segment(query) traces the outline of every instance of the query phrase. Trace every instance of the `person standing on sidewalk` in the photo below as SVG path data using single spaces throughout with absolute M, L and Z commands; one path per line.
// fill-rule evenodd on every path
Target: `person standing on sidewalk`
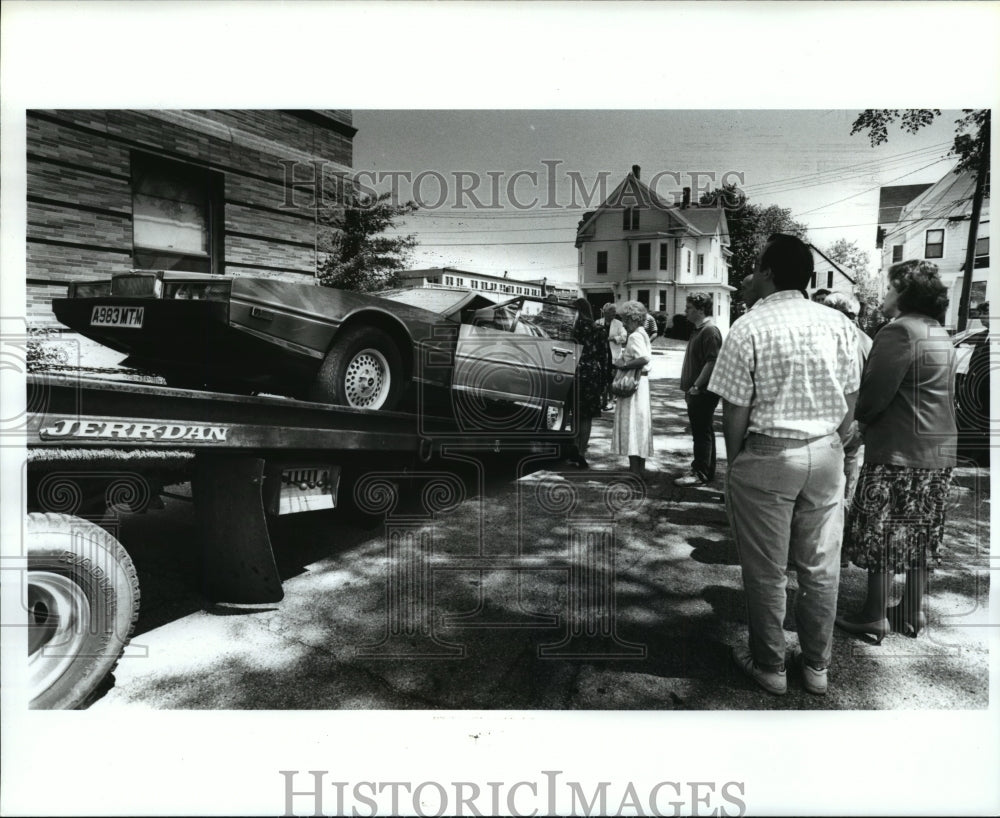
M 801 297 L 814 271 L 811 250 L 797 237 L 776 233 L 769 238 L 757 262 L 754 281 L 760 299 L 754 310 L 735 322 L 722 347 L 708 387 L 723 398 L 723 426 L 728 458 L 726 504 L 740 559 L 749 620 L 749 645 L 733 648 L 733 658 L 740 669 L 771 694 L 787 692 L 784 622 L 786 605 L 787 566 L 794 565 L 800 586 L 795 603 L 803 681 L 808 693 L 826 694 L 839 581 L 844 482 L 842 441 L 850 429 L 860 378 L 854 330 L 845 315 Z
M 857 325 L 857 317 L 860 307 L 858 300 L 853 296 L 837 292 L 832 292 L 823 299 L 822 303 L 845 314 L 854 327 L 857 343 L 860 372 L 864 373 L 865 366 L 874 341 Z M 849 510 L 857 483 L 864 452 L 863 439 L 857 421 L 853 421 L 851 426 L 850 435 L 844 446 L 845 455 L 844 468 L 846 482 L 845 487 L 845 517 Z M 842 568 L 846 563 L 846 558 L 842 553 Z
M 629 301 L 622 304 L 618 312 L 628 334 L 622 354 L 612 365 L 617 369 L 638 369 L 641 373 L 636 391 L 630 396 L 618 398 L 611 437 L 611 453 L 628 456 L 630 472 L 645 481 L 645 460 L 652 454 L 653 442 L 648 374 L 651 361 L 651 349 L 649 339 L 643 327 L 646 309 L 639 301 Z
M 857 409 L 866 449 L 854 504 L 850 508 L 845 549 L 853 564 L 868 570 L 866 596 L 858 613 L 836 619 L 839 628 L 880 641 L 893 629 L 915 637 L 926 623 L 923 605 L 929 571 L 941 547 L 957 437 L 953 389 L 956 360 L 951 338 L 941 323 L 950 299 L 935 264 L 922 260 L 906 260 L 888 268 L 889 285 L 880 311 L 896 318 L 877 333 L 863 377 Z M 894 573 L 907 573 L 903 599 L 896 607 L 887 605 Z
M 673 480 L 676 486 L 692 486 L 708 484 L 714 480 L 716 465 L 716 443 L 714 423 L 714 414 L 720 397 L 707 389 L 722 343 L 722 334 L 712 319 L 714 302 L 710 293 L 696 292 L 687 297 L 685 316 L 694 327 L 685 352 L 680 380 L 680 387 L 684 393 L 693 441 L 694 456 L 690 472 Z
M 609 410 L 613 407 L 610 387 L 615 371 L 613 364 L 620 356 L 627 337 L 627 333 L 622 323 L 617 317 L 617 308 L 613 302 L 606 302 L 602 308 L 602 318 L 595 323 L 603 329 L 607 343 L 607 380 L 604 392 L 604 399 L 603 410 Z
M 654 316 L 649 312 L 647 307 L 647 312 L 643 322 L 644 329 L 651 343 L 657 338 L 659 334 L 656 320 Z

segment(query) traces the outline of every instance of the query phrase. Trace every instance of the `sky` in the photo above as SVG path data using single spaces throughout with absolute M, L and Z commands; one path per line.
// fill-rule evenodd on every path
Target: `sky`
M 809 239 L 822 250 L 843 237 L 869 253 L 872 271 L 879 266 L 875 241 L 879 186 L 937 181 L 955 166 L 948 154 L 961 111 L 945 109 L 932 125 L 915 134 L 891 129 L 888 143 L 873 149 L 866 135 L 849 133 L 859 109 L 815 110 L 355 110 L 354 168 L 368 187 L 381 192 L 396 186 L 400 201 L 415 197 L 427 205 L 401 222 L 398 232 L 416 234 L 419 244 L 412 257 L 412 267 L 453 266 L 470 271 L 567 282 L 576 281 L 575 229 L 601 173 L 609 194 L 635 164 L 645 182 L 656 179 L 658 193 L 717 188 L 726 180 L 740 184 L 752 203 L 790 208 L 793 217 L 807 225 Z

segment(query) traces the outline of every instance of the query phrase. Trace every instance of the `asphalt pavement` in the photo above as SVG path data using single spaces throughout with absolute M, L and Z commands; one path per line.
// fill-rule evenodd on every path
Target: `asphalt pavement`
M 740 565 L 727 527 L 722 484 L 678 489 L 671 480 L 687 468 L 691 450 L 678 380 L 683 344 L 659 340 L 651 376 L 655 439 L 647 489 L 630 482 L 622 459 L 608 453 L 612 413 L 595 420 L 588 471 L 554 460 L 471 462 L 455 451 L 425 475 L 410 475 L 399 501 L 387 514 L 361 516 L 336 510 L 283 518 L 273 531 L 285 599 L 268 605 L 215 605 L 203 595 L 193 509 L 178 485 L 162 510 L 120 518 L 120 537 L 137 561 L 143 597 L 137 632 L 110 685 L 90 709 L 109 712 L 136 709 L 800 710 L 988 708 L 988 643 L 997 630 L 989 612 L 989 470 L 972 467 L 958 469 L 947 522 L 944 566 L 931 577 L 928 627 L 917 639 L 892 634 L 878 646 L 837 631 L 827 697 L 812 697 L 790 671 L 788 696 L 774 697 L 757 688 L 731 665 L 729 649 L 747 639 Z M 855 610 L 864 596 L 865 572 L 851 566 L 843 571 L 839 608 Z M 785 626 L 790 651 L 796 642 L 791 604 Z M 789 599 L 796 593 L 795 573 L 790 571 Z

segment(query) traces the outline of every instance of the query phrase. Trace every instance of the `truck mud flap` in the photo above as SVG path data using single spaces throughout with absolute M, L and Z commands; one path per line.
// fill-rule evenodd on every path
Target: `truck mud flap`
M 236 603 L 257 603 L 274 602 L 283 599 L 283 592 L 268 532 L 262 497 L 262 487 L 265 469 L 265 459 L 250 456 L 199 453 L 196 459 L 192 486 L 203 544 L 205 591 L 212 600 Z

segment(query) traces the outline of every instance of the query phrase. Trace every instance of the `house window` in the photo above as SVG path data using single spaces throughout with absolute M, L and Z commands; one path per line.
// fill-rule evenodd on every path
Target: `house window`
M 667 270 L 667 255 L 668 251 L 667 249 L 668 245 L 662 242 L 659 246 L 659 270 Z
M 944 229 L 926 230 L 925 254 L 924 258 L 943 258 Z
M 903 260 L 903 245 L 893 245 L 892 250 L 892 262 L 895 263 L 899 262 Z
M 975 268 L 989 267 L 989 236 L 977 237 L 974 264 Z
M 827 274 L 827 289 L 832 289 L 834 285 L 833 284 L 834 275 L 831 269 Z
M 697 256 L 697 275 L 702 276 L 704 275 L 704 254 L 699 253 Z
M 640 243 L 638 246 L 638 262 L 637 269 L 641 271 L 650 269 L 651 257 L 651 243 Z
M 608 272 L 608 251 L 597 251 L 597 274 L 604 275 Z
M 815 289 L 817 285 L 817 280 L 816 273 L 814 272 L 811 277 L 810 283 L 810 287 L 811 289 Z
M 136 153 L 131 157 L 131 172 L 133 219 L 133 256 L 136 269 L 174 270 L 205 273 L 223 274 L 223 199 L 224 182 L 221 174 L 192 165 Z
M 623 230 L 639 230 L 639 210 L 633 207 L 628 207 L 623 210 Z
M 658 309 L 661 313 L 666 311 L 666 300 L 667 292 L 663 289 L 658 290 Z
M 476 289 L 480 288 L 479 287 L 479 282 L 475 280 L 471 280 L 470 283 L 471 288 Z
M 692 263 L 692 253 L 690 250 L 686 250 L 686 271 L 689 275 L 691 273 Z
M 451 276 L 446 276 L 445 279 L 445 284 L 450 286 L 454 285 L 454 278 Z
M 636 300 L 643 304 L 648 310 L 649 308 L 650 290 L 646 289 L 638 289 Z

